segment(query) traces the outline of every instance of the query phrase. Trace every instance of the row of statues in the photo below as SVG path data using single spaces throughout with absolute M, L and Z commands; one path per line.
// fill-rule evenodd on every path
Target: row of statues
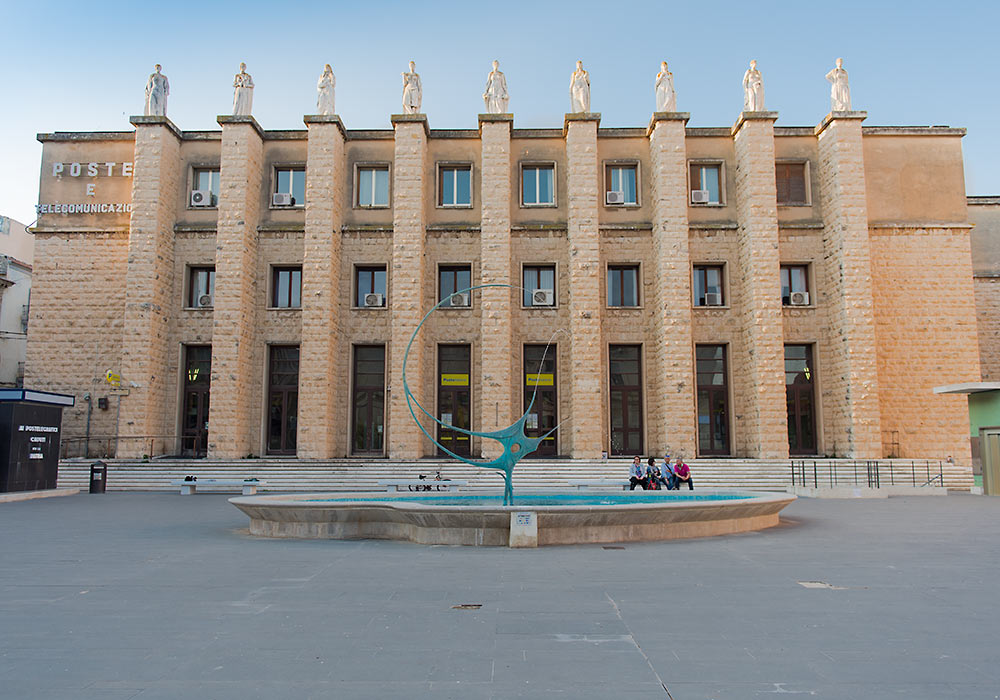
M 485 111 L 490 114 L 504 114 L 508 112 L 509 94 L 505 76 L 499 69 L 499 61 L 493 60 L 483 96 Z M 157 63 L 146 84 L 145 115 L 166 116 L 169 82 Z M 589 73 L 583 67 L 582 61 L 577 61 L 569 83 L 570 113 L 589 113 L 591 108 Z M 763 76 L 752 59 L 743 79 L 744 99 L 744 112 L 765 111 Z M 831 111 L 851 111 L 851 103 L 847 72 L 843 67 L 843 59 L 837 58 L 835 67 L 825 77 L 831 84 Z M 422 84 L 414 62 L 410 60 L 408 70 L 402 73 L 402 110 L 404 114 L 419 114 L 422 106 Z M 254 84 L 245 63 L 241 63 L 239 72 L 234 78 L 233 116 L 251 116 Z M 655 78 L 654 91 L 657 112 L 676 112 L 676 96 L 672 75 L 665 60 Z M 336 112 L 334 96 L 336 80 L 330 64 L 326 64 L 317 84 L 317 115 L 332 115 Z

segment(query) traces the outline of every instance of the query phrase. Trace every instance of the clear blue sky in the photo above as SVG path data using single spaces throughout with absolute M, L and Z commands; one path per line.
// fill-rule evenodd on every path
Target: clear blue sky
M 821 2 L 571 2 L 336 2 L 96 2 L 9 3 L 3 11 L 4 58 L 0 62 L 0 133 L 3 145 L 0 173 L 0 212 L 30 225 L 35 219 L 41 147 L 34 138 L 39 131 L 129 130 L 128 116 L 142 113 L 144 81 L 159 61 L 172 86 L 167 115 L 182 129 L 216 129 L 215 116 L 231 110 L 233 75 L 244 60 L 255 81 L 254 115 L 265 129 L 303 128 L 302 116 L 315 110 L 315 84 L 324 63 L 331 62 L 337 77 L 337 110 L 348 128 L 389 128 L 389 114 L 400 111 L 400 72 L 414 59 L 424 85 L 424 108 L 432 128 L 475 128 L 489 62 L 497 58 L 507 76 L 516 127 L 560 127 L 568 107 L 567 82 L 578 58 L 591 74 L 593 110 L 603 113 L 603 126 L 646 126 L 654 106 L 653 81 L 661 60 L 667 60 L 675 77 L 679 109 L 692 113 L 690 126 L 729 126 L 742 108 L 741 80 L 749 59 L 756 58 L 765 80 L 767 107 L 780 113 L 778 125 L 816 125 L 829 109 L 829 87 L 823 76 L 841 55 L 849 72 L 854 108 L 869 111 L 868 125 L 946 125 L 967 127 L 964 149 L 968 194 L 1000 194 L 1000 88 L 998 84 L 1000 1 Z

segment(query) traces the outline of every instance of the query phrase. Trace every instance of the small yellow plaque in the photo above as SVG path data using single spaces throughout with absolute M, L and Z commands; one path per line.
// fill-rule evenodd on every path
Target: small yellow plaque
M 526 386 L 554 386 L 554 375 L 551 373 L 542 373 L 538 374 L 526 373 Z
M 469 386 L 469 374 L 445 373 L 441 373 L 441 386 Z

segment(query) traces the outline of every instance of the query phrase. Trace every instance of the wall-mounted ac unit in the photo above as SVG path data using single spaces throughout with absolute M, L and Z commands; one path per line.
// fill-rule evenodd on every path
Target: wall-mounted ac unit
M 722 306 L 722 293 L 705 293 L 704 298 L 706 306 Z
M 204 294 L 199 296 L 197 301 L 199 308 L 212 307 L 213 305 L 213 296 L 209 294 Z
M 790 305 L 795 306 L 809 306 L 809 296 L 808 292 L 792 292 L 790 295 Z
M 532 302 L 532 306 L 554 306 L 554 290 L 548 289 L 537 289 L 532 294 L 531 300 Z
M 293 196 L 289 193 L 274 193 L 272 196 L 272 206 L 293 206 L 295 203 Z
M 190 205 L 193 207 L 207 207 L 212 206 L 212 194 L 210 190 L 192 190 L 190 197 Z
M 606 205 L 621 205 L 625 203 L 625 196 L 623 191 L 608 191 L 606 194 Z
M 365 294 L 364 301 L 364 307 L 384 307 L 384 297 L 382 294 L 374 293 Z
M 691 190 L 691 202 L 694 204 L 703 204 L 710 203 L 710 190 Z
M 454 293 L 449 298 L 449 305 L 452 307 L 469 307 L 471 304 L 470 294 L 466 293 Z

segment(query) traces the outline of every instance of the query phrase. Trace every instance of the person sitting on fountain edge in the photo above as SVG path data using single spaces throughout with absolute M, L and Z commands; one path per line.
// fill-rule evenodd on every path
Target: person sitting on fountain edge
M 682 483 L 687 483 L 689 490 L 693 490 L 693 482 L 688 465 L 678 456 L 674 468 L 675 479 L 674 484 L 674 489 L 679 490 Z
M 641 486 L 644 491 L 647 487 L 647 483 L 643 477 L 643 471 L 641 463 L 641 458 L 636 455 L 630 468 L 629 490 L 633 490 L 637 485 Z
M 656 461 L 654 457 L 650 457 L 647 462 L 646 478 L 650 488 L 656 490 L 660 490 L 661 486 L 664 488 L 669 488 L 668 483 L 656 465 Z

